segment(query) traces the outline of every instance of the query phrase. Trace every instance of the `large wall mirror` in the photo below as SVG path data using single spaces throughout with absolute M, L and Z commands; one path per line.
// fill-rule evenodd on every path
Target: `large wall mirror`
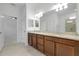
M 41 30 L 40 29 L 40 20 L 38 19 L 28 19 L 28 30 L 33 31 Z

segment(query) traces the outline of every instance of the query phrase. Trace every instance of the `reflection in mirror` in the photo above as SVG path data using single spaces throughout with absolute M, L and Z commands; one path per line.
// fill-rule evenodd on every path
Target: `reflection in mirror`
M 39 27 L 39 21 L 37 20 L 35 20 L 35 27 Z
M 66 20 L 66 32 L 76 32 L 76 25 L 75 20 Z
M 58 24 L 58 28 L 59 26 L 58 31 L 59 33 L 70 34 L 77 34 L 77 33 L 76 29 L 77 31 L 76 27 L 77 13 L 77 4 L 75 3 L 69 3 L 68 6 L 68 8 L 64 10 L 57 12 L 58 16 L 58 22 L 59 20 Z

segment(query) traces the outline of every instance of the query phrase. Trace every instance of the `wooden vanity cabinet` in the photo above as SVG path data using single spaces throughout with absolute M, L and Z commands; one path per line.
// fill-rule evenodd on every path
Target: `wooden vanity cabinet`
M 30 46 L 34 46 L 33 47 L 38 49 L 38 50 L 46 55 L 51 56 L 79 56 L 79 41 L 71 39 L 58 37 L 54 36 L 50 36 L 38 34 L 32 33 L 28 33 L 28 43 Z
M 50 56 L 54 56 L 55 51 L 54 50 L 54 42 L 52 37 L 45 36 L 45 46 L 44 50 L 46 55 Z

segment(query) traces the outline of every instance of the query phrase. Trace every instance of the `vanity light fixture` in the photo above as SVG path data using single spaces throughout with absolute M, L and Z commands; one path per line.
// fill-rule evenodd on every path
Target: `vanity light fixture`
M 68 21 L 67 22 L 67 23 L 71 23 L 74 22 L 70 20 Z
M 76 16 L 71 16 L 73 17 L 69 17 L 69 19 L 76 19 Z
M 43 16 L 43 12 L 41 12 L 37 13 L 34 17 L 36 19 L 38 19 Z
M 68 8 L 68 3 L 59 3 L 55 5 L 54 5 L 52 9 L 50 10 L 55 10 L 57 12 L 61 10 L 63 10 L 67 8 Z

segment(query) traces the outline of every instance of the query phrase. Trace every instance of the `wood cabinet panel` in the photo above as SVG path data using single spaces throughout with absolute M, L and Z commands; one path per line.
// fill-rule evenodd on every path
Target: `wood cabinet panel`
M 39 44 L 43 45 L 44 43 L 44 39 L 42 35 L 37 35 L 37 44 Z
M 46 40 L 50 38 L 48 38 L 46 39 L 45 40 L 45 54 L 50 56 L 54 56 L 54 42 L 53 42 L 49 40 Z
M 31 33 L 28 33 L 28 43 L 31 47 L 32 46 L 32 42 Z
M 36 35 L 34 34 L 32 34 L 32 43 L 33 47 L 37 48 L 36 47 Z
M 44 39 L 42 35 L 38 35 L 37 33 L 37 49 L 42 52 L 44 52 Z
M 37 48 L 38 50 L 42 52 L 44 52 L 44 46 L 39 44 L 38 43 Z
M 39 38 L 37 38 L 37 44 L 39 44 L 43 45 L 44 42 L 43 39 Z
M 57 43 L 56 44 L 56 55 L 59 56 L 74 56 L 75 52 L 74 54 L 74 47 L 68 45 Z

